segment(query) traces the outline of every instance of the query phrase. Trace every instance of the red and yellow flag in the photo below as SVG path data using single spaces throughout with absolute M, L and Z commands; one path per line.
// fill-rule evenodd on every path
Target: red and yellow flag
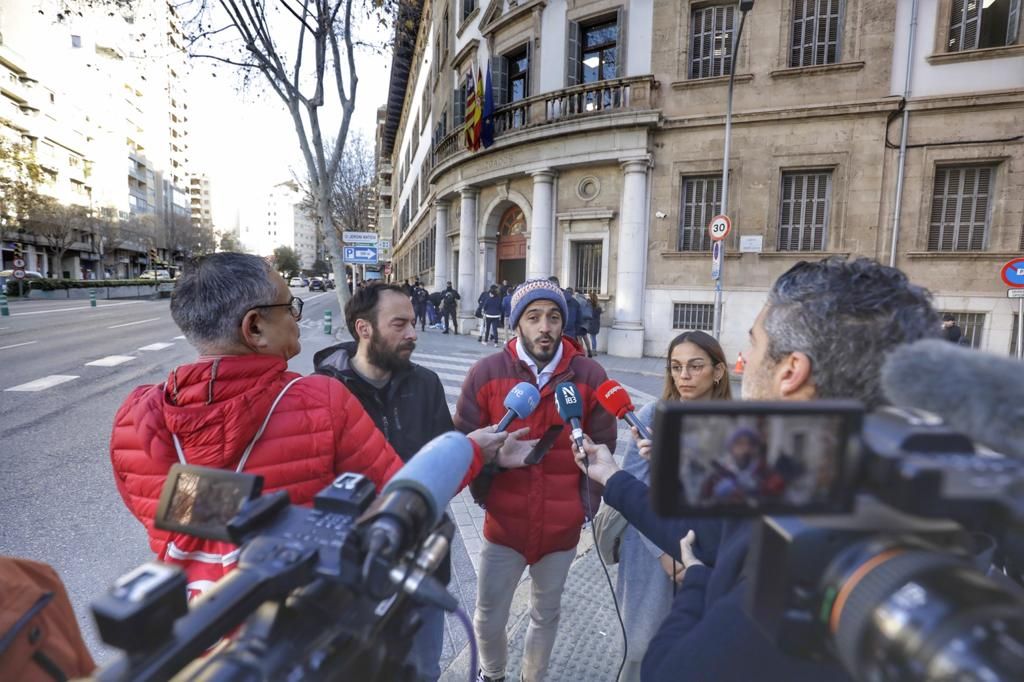
M 480 145 L 480 133 L 482 122 L 482 113 L 480 107 L 481 98 L 478 96 L 476 80 L 472 68 L 467 75 L 466 88 L 467 98 L 465 116 L 465 134 L 466 148 L 471 151 L 477 150 Z

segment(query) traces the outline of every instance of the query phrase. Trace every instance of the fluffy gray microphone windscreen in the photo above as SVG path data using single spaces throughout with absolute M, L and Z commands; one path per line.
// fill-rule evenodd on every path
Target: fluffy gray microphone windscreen
M 882 387 L 887 398 L 894 405 L 921 409 L 938 415 L 950 426 L 972 439 L 1004 454 L 1024 458 L 1024 362 L 955 345 L 945 340 L 927 339 L 902 346 L 890 353 L 882 368 Z

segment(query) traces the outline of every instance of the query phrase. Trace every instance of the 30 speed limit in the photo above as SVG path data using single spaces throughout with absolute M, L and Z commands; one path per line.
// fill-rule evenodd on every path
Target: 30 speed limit
M 719 241 L 725 238 L 731 230 L 731 220 L 725 215 L 716 215 L 711 221 L 708 226 L 708 230 L 710 238 L 715 241 Z

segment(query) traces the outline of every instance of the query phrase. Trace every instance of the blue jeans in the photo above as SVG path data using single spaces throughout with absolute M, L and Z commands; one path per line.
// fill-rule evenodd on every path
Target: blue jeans
M 440 676 L 439 660 L 442 655 L 445 619 L 443 608 L 419 606 L 417 610 L 422 620 L 422 624 L 414 637 L 412 645 L 407 660 L 416 666 L 418 673 L 417 680 L 424 682 L 436 682 Z

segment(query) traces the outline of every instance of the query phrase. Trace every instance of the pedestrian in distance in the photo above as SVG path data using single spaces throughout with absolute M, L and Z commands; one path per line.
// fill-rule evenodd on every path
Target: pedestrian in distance
M 481 341 L 485 346 L 489 339 L 493 342 L 494 347 L 499 347 L 499 342 L 498 333 L 502 317 L 502 306 L 499 288 L 497 285 L 492 285 L 487 293 L 486 297 L 483 301 L 481 306 L 484 322 L 484 334 Z
M 509 285 L 504 296 L 502 298 L 502 325 L 505 331 L 505 340 L 506 344 L 514 334 L 511 322 L 511 305 L 512 297 L 515 287 L 514 285 Z
M 151 548 L 160 560 L 183 568 L 191 597 L 200 594 L 235 567 L 238 553 L 234 544 L 154 529 L 153 519 L 167 473 L 173 464 L 196 464 L 239 472 L 258 471 L 265 480 L 264 490 L 286 489 L 293 504 L 310 506 L 314 496 L 343 472 L 366 475 L 379 489 L 402 466 L 402 460 L 367 415 L 361 404 L 344 385 L 326 376 L 305 376 L 289 371 L 286 362 L 300 352 L 299 325 L 303 301 L 291 295 L 287 282 L 261 257 L 221 251 L 190 262 L 175 285 L 170 302 L 171 317 L 200 355 L 195 361 L 172 369 L 164 383 L 141 386 L 132 391 L 116 414 L 109 448 L 115 483 L 127 507 L 146 528 Z M 508 436 L 484 429 L 470 435 L 476 455 L 465 482 L 469 482 Z
M 427 323 L 427 308 L 429 304 L 429 294 L 418 279 L 414 286 L 411 299 L 415 315 L 415 324 L 419 324 L 421 331 L 425 331 Z
M 597 511 L 599 488 L 592 488 L 593 497 L 584 501 L 579 472 L 575 470 L 569 445 L 569 430 L 565 428 L 555 405 L 555 389 L 562 380 L 574 382 L 583 408 L 583 428 L 597 441 L 614 448 L 616 433 L 614 418 L 598 406 L 595 389 L 608 378 L 600 365 L 584 356 L 573 342 L 562 335 L 567 303 L 559 286 L 546 280 L 530 280 L 516 288 L 512 299 L 511 322 L 518 335 L 501 350 L 477 362 L 468 373 L 456 406 L 455 427 L 466 433 L 495 421 L 507 412 L 503 402 L 510 390 L 522 381 L 537 386 L 541 402 L 526 419 L 514 419 L 509 428 L 529 427 L 529 438 L 539 438 L 553 428 L 557 434 L 551 447 L 536 464 L 510 471 L 491 470 L 473 484 L 474 498 L 485 507 L 484 539 L 480 559 L 474 629 L 480 650 L 479 682 L 492 682 L 504 679 L 508 655 L 506 631 L 513 592 L 527 566 L 531 574 L 530 618 L 524 645 L 522 679 L 531 682 L 545 679 L 558 627 L 562 591 L 578 544 L 586 510 Z
M 594 291 L 589 294 L 589 300 L 591 305 L 592 313 L 587 331 L 590 339 L 590 349 L 591 353 L 590 357 L 594 357 L 598 354 L 597 347 L 597 335 L 599 334 L 601 326 L 601 316 L 603 309 L 600 305 L 597 295 Z
M 345 315 L 349 331 L 355 341 L 343 343 L 319 351 L 314 357 L 315 372 L 338 380 L 358 399 L 375 424 L 403 461 L 407 461 L 433 438 L 454 429 L 443 386 L 436 373 L 411 361 L 416 345 L 417 335 L 413 307 L 401 286 L 375 283 L 356 293 L 346 304 Z M 439 659 L 442 653 L 444 626 L 444 611 L 436 607 L 417 607 L 423 623 L 413 638 L 410 660 L 419 669 L 419 680 L 436 680 L 440 675 Z M 446 555 L 435 575 L 446 586 L 451 580 L 451 559 Z M 505 442 L 504 453 L 509 455 L 511 443 Z M 415 291 L 424 291 L 417 281 Z
M 965 339 L 961 327 L 957 324 L 955 316 L 949 313 L 945 313 L 942 317 L 942 331 L 943 335 L 946 340 L 958 345 L 965 345 Z
M 460 297 L 459 293 L 452 287 L 452 282 L 448 280 L 446 288 L 442 294 L 441 303 L 441 312 L 444 322 L 444 334 L 448 334 L 450 329 L 454 330 L 454 334 L 458 334 L 457 308 Z
M 628 651 L 620 682 L 637 682 L 640 678 L 641 664 L 649 643 L 670 611 L 674 592 L 674 582 L 682 577 L 682 566 L 634 527 L 626 524 L 619 541 L 619 565 L 616 588 L 627 636 Z M 730 400 L 731 394 L 724 352 L 714 337 L 701 331 L 689 331 L 678 335 L 669 344 L 666 360 L 662 401 Z M 622 468 L 644 484 L 650 485 L 650 456 L 652 445 L 651 440 L 641 440 L 636 428 L 630 428 L 633 436 L 624 456 Z M 640 409 L 635 416 L 651 431 L 657 402 L 651 402 Z M 601 518 L 594 523 L 596 541 L 600 543 L 614 542 L 614 538 L 600 538 L 596 529 L 608 526 L 600 522 L 610 520 Z M 605 503 L 598 513 L 598 517 L 611 517 L 620 513 Z

